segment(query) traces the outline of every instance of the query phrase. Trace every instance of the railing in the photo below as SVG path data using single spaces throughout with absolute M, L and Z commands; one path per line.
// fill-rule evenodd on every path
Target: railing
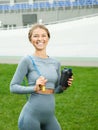
M 12 5 L 10 4 L 0 4 L 0 12 L 4 12 L 9 11 L 9 12 L 11 11 L 26 10 L 31 10 L 46 9 L 57 8 L 61 8 L 66 7 L 64 8 L 71 7 L 76 7 L 91 6 L 98 5 L 98 1 L 96 0 L 74 0 L 76 1 L 68 0 L 57 0 L 57 1 L 55 0 L 55 1 L 51 3 L 52 2 L 44 2 L 46 1 L 40 2 L 26 3 L 16 3 Z

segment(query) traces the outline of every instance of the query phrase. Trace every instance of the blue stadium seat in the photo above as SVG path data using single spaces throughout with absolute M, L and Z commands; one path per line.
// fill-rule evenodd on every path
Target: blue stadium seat
M 57 1 L 57 0 L 52 3 L 48 2 L 34 2 L 33 4 L 25 3 L 16 4 L 12 6 L 7 4 L 3 5 L 4 4 L 1 5 L 0 3 L 0 11 L 16 10 L 21 10 L 36 9 L 48 9 L 52 8 L 65 7 L 69 7 L 73 6 L 74 7 L 83 6 L 87 6 L 98 5 L 98 0 L 79 0 L 71 2 L 71 0 L 59 0 Z
M 2 5 L 0 5 L 0 10 L 2 10 Z
M 65 7 L 71 7 L 71 2 L 68 0 L 69 1 L 65 1 Z
M 72 2 L 73 7 L 78 7 L 79 5 L 77 1 L 73 1 L 75 2 Z
M 20 4 L 20 9 L 21 9 L 25 10 L 29 8 L 27 8 L 28 6 L 27 5 L 29 4 L 22 3 L 24 4 Z
M 32 9 L 33 7 L 33 5 L 31 4 L 26 4 L 26 8 L 28 9 Z
M 92 4 L 94 5 L 98 5 L 98 1 L 96 0 L 92 0 Z
M 58 1 L 59 7 L 65 7 L 65 1 Z
M 32 5 L 28 3 L 24 3 L 22 4 L 21 4 L 20 8 L 26 10 L 27 9 L 31 9 L 32 7 Z
M 40 2 L 39 5 L 40 8 L 42 9 L 46 8 L 45 2 Z
M 85 1 L 81 0 L 80 2 L 79 0 L 78 6 L 82 6 L 80 7 L 85 6 Z
M 12 8 L 9 9 L 14 10 L 20 10 L 20 4 L 16 4 L 10 7 Z
M 33 6 L 32 5 L 33 9 L 38 9 L 39 8 L 39 4 L 37 2 L 32 4 L 34 5 Z
M 86 5 L 92 5 L 92 1 L 90 0 L 86 0 Z
M 55 8 L 59 6 L 57 1 L 55 1 L 50 5 L 54 8 Z
M 45 2 L 46 8 L 51 8 L 51 4 L 49 2 Z
M 7 11 L 11 8 L 10 7 L 9 5 L 2 5 L 2 10 Z

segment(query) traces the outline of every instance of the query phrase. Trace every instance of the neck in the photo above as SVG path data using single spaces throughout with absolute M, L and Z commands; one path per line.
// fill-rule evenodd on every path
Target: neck
M 32 55 L 42 58 L 48 58 L 47 54 L 45 53 L 47 52 L 35 51 L 36 52 Z

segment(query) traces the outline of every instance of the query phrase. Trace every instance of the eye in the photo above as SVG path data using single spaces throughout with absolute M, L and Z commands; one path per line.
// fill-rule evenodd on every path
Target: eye
M 43 34 L 42 37 L 47 37 L 47 35 L 45 34 Z
M 38 37 L 38 35 L 33 35 L 34 38 Z

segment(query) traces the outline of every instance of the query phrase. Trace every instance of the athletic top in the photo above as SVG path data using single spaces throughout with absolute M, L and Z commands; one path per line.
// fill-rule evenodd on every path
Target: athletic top
M 32 58 L 36 65 L 38 70 L 39 70 L 40 74 L 46 78 L 47 79 L 46 88 L 49 89 L 54 89 L 55 94 L 56 93 L 60 93 L 63 92 L 62 88 L 59 84 L 61 71 L 60 69 L 61 65 L 60 67 L 60 62 L 59 62 L 55 59 L 50 57 L 46 58 L 41 58 L 36 56 L 24 56 L 20 61 L 15 72 L 10 84 L 10 91 L 13 93 L 23 94 L 27 94 L 30 93 L 28 94 L 34 93 L 34 88 L 36 81 L 40 75 L 38 73 L 35 66 L 32 62 L 31 58 L 29 57 L 33 57 Z M 28 86 L 24 86 L 20 84 L 22 83 L 25 76 L 26 76 L 26 77 L 28 81 Z

